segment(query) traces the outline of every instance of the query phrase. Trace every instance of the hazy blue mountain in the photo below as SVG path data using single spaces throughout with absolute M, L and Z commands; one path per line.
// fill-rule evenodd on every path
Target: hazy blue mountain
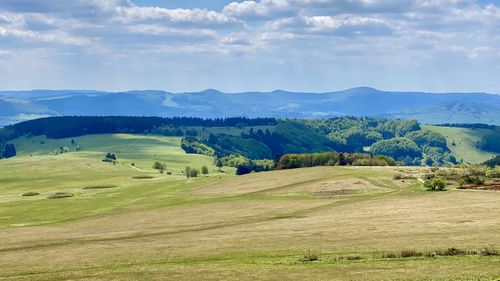
M 262 92 L 226 93 L 211 89 L 199 92 L 175 93 L 151 90 L 116 93 L 82 90 L 41 90 L 17 92 L 0 92 L 0 126 L 22 120 L 44 116 L 81 115 L 166 116 L 189 116 L 209 118 L 238 116 L 257 117 L 310 118 L 325 118 L 344 115 L 361 116 L 376 116 L 404 118 L 414 118 L 428 124 L 445 123 L 484 123 L 500 125 L 500 95 L 481 93 L 444 93 L 394 92 L 380 91 L 372 88 L 362 87 L 337 92 L 319 93 L 303 93 L 282 91 Z

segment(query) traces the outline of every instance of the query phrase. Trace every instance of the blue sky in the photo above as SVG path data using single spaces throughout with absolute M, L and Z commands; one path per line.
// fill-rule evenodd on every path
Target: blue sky
M 133 89 L 158 89 L 176 92 L 191 91 L 213 88 L 225 91 L 267 91 L 277 89 L 296 91 L 329 91 L 361 86 L 369 86 L 387 90 L 431 91 L 435 92 L 468 91 L 500 92 L 500 1 L 448 0 L 258 0 L 251 1 L 189 0 L 0 0 L 0 90 L 15 90 L 40 88 L 61 89 L 92 89 L 117 91 Z

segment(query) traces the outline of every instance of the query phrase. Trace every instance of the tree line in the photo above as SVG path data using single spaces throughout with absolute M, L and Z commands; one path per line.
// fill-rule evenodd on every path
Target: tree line
M 275 164 L 276 169 L 290 169 L 310 167 L 321 166 L 394 166 L 400 164 L 390 157 L 385 156 L 359 153 L 349 153 L 327 152 L 322 153 L 304 154 L 288 154 L 281 157 Z
M 253 119 L 242 117 L 207 119 L 188 117 L 175 117 L 171 118 L 155 117 L 102 116 L 83 117 L 85 116 L 67 116 L 65 117 L 49 117 L 26 121 L 6 127 L 6 128 L 14 133 L 14 137 L 25 135 L 45 135 L 49 138 L 53 138 L 57 139 L 92 134 L 126 133 L 139 134 L 149 133 L 154 129 L 168 125 L 175 127 L 184 126 L 223 127 L 252 126 L 261 126 L 274 125 L 279 122 L 273 118 L 253 118 Z

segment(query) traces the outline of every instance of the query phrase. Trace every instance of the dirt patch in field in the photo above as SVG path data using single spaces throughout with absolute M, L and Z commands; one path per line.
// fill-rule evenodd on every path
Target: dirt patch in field
M 498 183 L 486 183 L 488 184 L 478 185 L 465 185 L 458 189 L 463 189 L 480 190 L 487 190 L 500 191 L 500 184 Z
M 89 186 L 82 188 L 85 189 L 106 189 L 118 187 L 117 185 L 96 185 L 94 186 Z
M 334 196 L 347 195 L 352 194 L 356 192 L 356 190 L 335 190 L 331 191 L 322 191 L 314 192 L 313 194 L 316 196 L 324 196 L 329 197 Z
M 337 180 L 325 181 L 316 183 L 303 187 L 304 189 L 316 192 L 323 191 L 335 191 L 339 192 L 348 190 L 351 191 L 355 191 L 364 189 L 368 189 L 379 188 L 368 181 L 357 179 L 344 179 L 342 180 Z
M 71 193 L 67 192 L 58 192 L 56 193 L 55 193 L 49 196 L 48 199 L 59 199 L 72 197 L 75 196 Z
M 372 190 L 380 188 L 370 182 L 365 180 L 349 178 L 345 179 L 339 179 L 322 181 L 310 184 L 292 187 L 285 190 L 280 190 L 275 192 L 310 192 L 315 195 L 320 196 L 335 196 L 353 194 L 361 191 L 370 189 Z
M 135 176 L 132 176 L 132 179 L 154 179 L 154 176 L 146 175 L 139 175 Z
M 27 197 L 28 197 L 40 195 L 40 193 L 36 192 L 27 192 L 21 195 Z

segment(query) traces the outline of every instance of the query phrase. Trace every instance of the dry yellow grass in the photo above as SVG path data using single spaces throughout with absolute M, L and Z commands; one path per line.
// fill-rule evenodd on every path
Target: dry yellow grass
M 149 182 L 130 180 L 135 171 L 125 167 L 113 167 L 109 172 L 114 179 L 126 178 L 118 187 L 105 190 L 84 190 L 73 198 L 55 202 L 52 209 L 43 209 L 47 214 L 56 209 L 86 211 L 90 215 L 65 221 L 63 213 L 53 217 L 56 222 L 25 227 L 5 227 L 0 230 L 0 280 L 60 280 L 73 279 L 96 280 L 363 280 L 491 280 L 500 275 L 500 257 L 473 256 L 397 259 L 383 259 L 380 253 L 404 249 L 433 250 L 454 247 L 472 250 L 487 246 L 500 248 L 500 192 L 453 190 L 437 193 L 424 191 L 417 180 L 393 180 L 393 175 L 402 168 L 338 167 L 323 167 L 235 176 L 209 177 L 191 180 L 161 177 Z M 46 202 L 41 199 L 16 199 L 0 203 L 0 211 L 7 210 L 14 215 L 12 208 L 22 209 L 25 202 Z M 106 206 L 106 198 L 121 203 L 121 207 L 91 214 L 94 208 Z M 318 255 L 320 261 L 304 265 L 298 260 L 310 251 Z M 0 181 L 9 181 L 11 189 L 20 186 L 13 177 L 1 175 Z M 20 159 L 4 163 L 11 165 L 31 165 L 33 160 Z M 74 181 L 79 173 L 59 167 L 65 173 L 73 173 Z M 88 186 L 88 178 L 82 177 L 80 186 Z M 53 181 L 48 175 L 37 180 Z M 348 256 L 359 256 L 360 259 L 342 259 Z M 92 184 L 110 183 L 93 180 Z

